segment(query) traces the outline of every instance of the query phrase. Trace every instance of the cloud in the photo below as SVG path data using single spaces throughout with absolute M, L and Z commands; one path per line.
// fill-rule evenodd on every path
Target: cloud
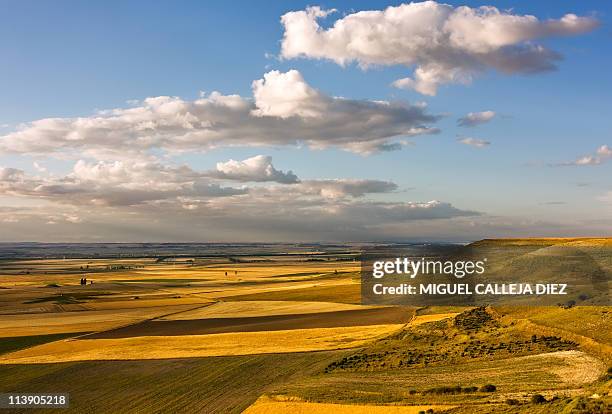
M 367 194 L 382 193 L 388 193 L 397 190 L 398 186 L 393 182 L 377 180 L 336 179 L 328 180 L 310 180 L 302 182 L 297 190 L 303 194 L 309 195 L 313 194 L 321 196 L 328 199 L 334 199 L 348 197 L 361 197 Z
M 284 172 L 275 169 L 272 163 L 272 157 L 262 155 L 258 155 L 241 161 L 236 161 L 232 159 L 226 162 L 219 162 L 216 166 L 216 170 L 209 173 L 211 177 L 228 180 L 232 180 L 246 182 L 276 182 L 286 184 L 293 184 L 299 182 L 298 178 L 292 171 Z
M 555 69 L 557 61 L 561 59 L 560 54 L 532 42 L 543 37 L 576 35 L 590 31 L 598 26 L 597 19 L 567 14 L 556 20 L 540 20 L 534 16 L 514 14 L 491 6 L 472 8 L 465 6 L 455 7 L 430 1 L 391 6 L 383 10 L 361 11 L 345 15 L 327 29 L 320 26 L 319 21 L 335 11 L 312 6 L 305 10 L 288 12 L 281 17 L 284 33 L 281 46 L 281 57 L 287 59 L 298 58 L 327 59 L 343 66 L 355 61 L 360 67 L 402 65 L 414 68 L 413 76 L 394 81 L 394 87 L 414 89 L 424 95 L 435 95 L 439 86 L 446 83 L 470 83 L 473 77 L 488 69 L 493 69 L 506 74 L 519 73 L 533 73 Z
M 469 137 L 465 137 L 463 138 L 459 138 L 458 141 L 462 144 L 472 146 L 479 148 L 483 148 L 490 145 L 490 142 L 488 141 L 483 140 Z
M 166 240 L 224 240 L 235 241 L 261 239 L 331 240 L 372 239 L 383 237 L 381 226 L 393 227 L 410 223 L 478 216 L 479 212 L 461 209 L 443 201 L 388 201 L 383 198 L 398 189 L 397 184 L 385 180 L 344 178 L 299 180 L 293 173 L 276 170 L 269 156 L 255 156 L 242 161 L 219 162 L 216 170 L 199 172 L 186 166 L 165 165 L 158 160 L 77 161 L 70 172 L 64 175 L 29 176 L 22 169 L 0 168 L 0 196 L 21 200 L 45 201 L 38 204 L 24 202 L 23 207 L 13 200 L 12 207 L 0 207 L 0 218 L 3 228 L 0 240 L 20 240 L 26 232 L 29 240 Z M 221 186 L 218 182 L 228 180 L 258 183 L 237 188 Z
M 612 204 L 612 191 L 608 191 L 601 196 L 600 195 L 599 200 L 609 204 Z
M 183 197 L 219 197 L 246 193 L 246 189 L 226 187 L 213 183 L 202 175 L 185 166 L 181 167 L 171 167 L 162 165 L 156 162 L 136 162 L 120 161 L 110 162 L 102 161 L 94 163 L 79 160 L 74 166 L 71 173 L 63 177 L 27 177 L 23 171 L 14 169 L 0 169 L 0 195 L 6 195 L 35 198 L 77 206 L 134 206 Z
M 599 157 L 602 158 L 607 159 L 612 158 L 612 148 L 611 148 L 607 145 L 603 145 L 598 148 L 596 152 Z
M 33 166 L 38 172 L 43 173 L 44 173 L 48 172 L 47 168 L 40 164 L 39 162 L 35 161 L 33 162 Z
M 5 182 L 12 183 L 17 182 L 23 180 L 24 175 L 24 171 L 18 169 L 12 168 L 0 167 L 0 182 Z
M 470 112 L 465 117 L 459 118 L 457 122 L 458 126 L 465 127 L 472 127 L 489 122 L 495 117 L 496 113 L 493 111 L 487 110 L 489 111 L 477 112 Z
M 267 116 L 285 118 L 295 117 L 312 118 L 322 117 L 329 106 L 333 105 L 334 99 L 327 97 L 308 85 L 298 70 L 291 70 L 284 73 L 275 70 L 264 74 L 264 78 L 253 82 L 252 87 L 256 108 L 251 112 L 256 116 Z
M 553 164 L 553 166 L 592 166 L 599 165 L 612 159 L 612 149 L 607 145 L 602 145 L 596 150 L 595 154 L 591 154 L 580 157 L 573 161 L 559 163 L 557 164 Z
M 140 106 L 107 110 L 89 117 L 41 119 L 21 126 L 18 130 L 0 137 L 0 153 L 20 153 L 112 159 L 141 157 L 159 149 L 166 152 L 203 151 L 221 147 L 241 146 L 248 147 L 304 144 L 316 149 L 334 147 L 362 154 L 398 149 L 402 146 L 395 139 L 423 134 L 437 133 L 437 129 L 430 127 L 440 117 L 427 114 L 424 104 L 412 105 L 402 102 L 355 100 L 328 96 L 308 86 L 299 72 L 292 70 L 285 73 L 274 71 L 265 74 L 264 78 L 253 83 L 254 100 L 235 95 L 223 95 L 217 91 L 190 102 L 177 97 L 160 96 L 144 99 Z
M 67 241 L 128 241 L 132 242 L 177 240 L 182 241 L 235 242 L 246 241 L 255 242 L 264 240 L 283 241 L 310 241 L 409 240 L 427 236 L 428 229 L 434 228 L 433 234 L 446 234 L 463 219 L 477 217 L 479 213 L 460 209 L 448 203 L 436 201 L 416 202 L 375 202 L 367 200 L 340 201 L 335 200 L 306 204 L 301 200 L 280 202 L 276 199 L 259 199 L 257 194 L 212 199 L 208 202 L 193 202 L 188 209 L 179 202 L 143 205 L 136 211 L 128 206 L 105 208 L 80 209 L 76 213 L 71 206 L 55 206 L 51 208 L 10 208 L 0 209 L 0 220 L 3 229 L 0 240 L 20 241 L 24 240 L 51 241 L 61 239 Z

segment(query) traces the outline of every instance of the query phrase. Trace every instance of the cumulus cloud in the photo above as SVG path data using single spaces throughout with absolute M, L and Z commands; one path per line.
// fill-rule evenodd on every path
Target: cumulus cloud
M 573 161 L 566 162 L 555 164 L 555 166 L 590 166 L 599 165 L 611 159 L 612 159 L 612 148 L 607 145 L 603 145 L 598 148 L 594 154 L 590 154 L 582 156 Z
M 284 172 L 275 169 L 272 163 L 272 157 L 262 155 L 258 155 L 241 161 L 237 161 L 232 159 L 226 162 L 219 162 L 216 166 L 216 170 L 209 173 L 211 177 L 222 179 L 249 182 L 276 182 L 286 184 L 291 184 L 299 182 L 298 177 L 291 171 Z
M 478 217 L 479 213 L 460 209 L 448 203 L 436 201 L 416 202 L 375 202 L 366 200 L 314 202 L 271 199 L 267 197 L 260 199 L 258 193 L 212 199 L 208 202 L 195 201 L 187 208 L 179 202 L 142 205 L 135 212 L 131 206 L 116 206 L 111 210 L 98 208 L 74 212 L 71 206 L 55 206 L 51 208 L 10 208 L 0 209 L 0 220 L 3 230 L 0 234 L 0 240 L 35 240 L 52 241 L 60 238 L 67 241 L 165 241 L 171 240 L 192 241 L 223 241 L 227 242 L 273 240 L 278 241 L 339 241 L 409 239 L 427 236 L 427 229 L 435 228 L 433 234 L 446 234 L 463 219 Z
M 24 175 L 24 171 L 14 168 L 0 167 L 0 182 L 6 182 L 10 183 L 17 182 L 23 180 Z
M 493 111 L 487 110 L 489 111 L 477 112 L 470 112 L 465 117 L 459 118 L 457 122 L 458 126 L 467 127 L 472 127 L 489 122 L 495 117 L 496 113 Z
M 252 111 L 254 115 L 287 118 L 295 116 L 306 118 L 321 117 L 333 102 L 333 98 L 329 98 L 307 84 L 298 70 L 291 70 L 285 73 L 274 70 L 264 74 L 264 78 L 253 82 L 252 87 L 256 108 Z
M 310 180 L 302 182 L 296 190 L 306 195 L 318 195 L 328 199 L 334 199 L 348 197 L 362 197 L 367 194 L 394 192 L 399 187 L 395 183 L 388 181 L 375 180 L 339 179 L 331 179 L 327 180 Z
M 532 42 L 543 37 L 577 35 L 594 29 L 598 24 L 597 19 L 567 14 L 559 19 L 541 20 L 534 16 L 514 14 L 491 6 L 472 8 L 465 6 L 455 7 L 430 1 L 391 6 L 383 10 L 362 11 L 349 14 L 337 20 L 327 29 L 320 26 L 319 21 L 335 11 L 312 7 L 299 11 L 288 12 L 281 17 L 284 30 L 280 56 L 287 59 L 296 58 L 329 59 L 343 66 L 355 61 L 363 68 L 379 65 L 403 65 L 415 68 L 413 76 L 397 80 L 394 85 L 400 88 L 410 88 L 427 95 L 435 95 L 439 86 L 446 83 L 470 83 L 473 77 L 487 69 L 494 69 L 504 73 L 532 73 L 556 69 L 556 62 L 561 58 L 560 54 Z
M 460 138 L 459 137 L 458 142 L 465 145 L 473 146 L 479 148 L 483 148 L 490 145 L 490 142 L 485 140 L 478 139 L 470 137 L 463 137 L 465 138 Z
M 303 143 L 312 148 L 335 147 L 362 154 L 397 149 L 402 145 L 395 140 L 405 137 L 438 132 L 430 124 L 440 118 L 429 114 L 423 104 L 411 105 L 401 102 L 354 100 L 328 96 L 308 86 L 299 72 L 292 70 L 285 73 L 274 71 L 265 74 L 263 79 L 253 82 L 254 100 L 235 95 L 223 95 L 217 91 L 193 101 L 167 96 L 147 98 L 138 106 L 103 111 L 89 117 L 41 119 L 21 126 L 18 130 L 0 137 L 0 153 L 53 154 L 64 156 L 72 154 L 103 159 L 134 158 L 158 149 L 166 151 L 203 151 L 219 147 L 295 145 Z
M 296 181 L 290 184 L 270 183 L 236 188 L 222 187 L 213 180 L 226 180 L 229 175 L 241 181 L 270 180 L 260 168 L 247 167 L 254 158 L 257 165 L 272 165 L 268 157 L 255 157 L 234 163 L 221 163 L 227 175 L 214 178 L 208 172 L 197 172 L 188 167 L 173 167 L 154 161 L 78 161 L 70 173 L 63 176 L 31 177 L 19 169 L 0 169 L 0 196 L 43 200 L 47 202 L 35 208 L 0 208 L 0 220 L 3 224 L 3 233 L 0 238 L 19 239 L 19 231 L 28 233 L 29 240 L 61 237 L 67 240 L 74 240 L 75 225 L 79 231 L 77 240 L 105 239 L 122 240 L 164 239 L 225 240 L 238 241 L 252 238 L 331 239 L 382 238 L 380 227 L 432 220 L 448 220 L 479 215 L 476 211 L 461 209 L 442 201 L 381 201 L 368 196 L 396 192 L 397 184 L 388 181 L 360 179 L 329 179 Z
M 156 162 L 136 162 L 120 161 L 110 162 L 102 161 L 94 163 L 79 160 L 75 165 L 72 172 L 62 177 L 28 177 L 23 171 L 14 169 L 0 169 L 0 195 L 7 195 L 36 198 L 78 206 L 132 206 L 181 197 L 221 197 L 245 193 L 246 189 L 226 187 L 211 182 L 201 174 L 185 166 L 176 168 L 162 165 Z

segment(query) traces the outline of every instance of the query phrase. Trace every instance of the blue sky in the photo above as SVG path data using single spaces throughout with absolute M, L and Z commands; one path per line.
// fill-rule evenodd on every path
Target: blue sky
M 606 233 L 612 231 L 612 161 L 592 165 L 556 166 L 596 152 L 602 145 L 612 145 L 612 31 L 610 24 L 612 6 L 606 1 L 528 1 L 448 2 L 454 6 L 493 6 L 517 15 L 533 14 L 541 20 L 561 18 L 566 12 L 598 19 L 600 27 L 580 34 L 533 40 L 564 56 L 555 72 L 505 75 L 490 69 L 476 76 L 471 84 L 443 84 L 434 97 L 391 86 L 393 81 L 411 75 L 413 68 L 400 65 L 375 67 L 364 70 L 352 63 L 344 67 L 328 60 L 279 58 L 284 30 L 279 18 L 286 12 L 303 10 L 310 4 L 339 9 L 320 23 L 326 28 L 345 15 L 362 10 L 381 10 L 398 2 L 187 2 L 57 2 L 5 1 L 0 19 L 0 125 L 0 135 L 10 134 L 20 124 L 46 118 L 88 117 L 98 110 L 129 107 L 128 101 L 155 96 L 176 96 L 186 100 L 198 99 L 200 91 L 252 96 L 251 83 L 270 71 L 298 70 L 307 84 L 325 94 L 355 100 L 426 102 L 428 113 L 444 115 L 435 125 L 439 133 L 408 138 L 411 143 L 398 151 L 361 155 L 333 146 L 320 151 L 303 146 L 223 146 L 211 150 L 165 155 L 161 158 L 174 165 L 185 164 L 197 171 L 213 169 L 218 161 L 243 160 L 260 154 L 271 156 L 276 170 L 292 170 L 302 180 L 349 179 L 391 181 L 397 184 L 396 191 L 371 197 L 388 202 L 442 200 L 461 210 L 477 212 L 481 215 L 469 224 L 441 223 L 430 229 L 430 223 L 413 222 L 403 235 L 374 231 L 371 238 L 433 238 L 468 239 L 483 236 L 537 233 L 548 235 Z M 31 175 L 38 174 L 34 161 L 56 176 L 70 174 L 76 160 L 87 158 L 23 153 L 0 152 L 0 167 L 17 169 Z M 69 208 L 68 214 L 93 213 L 87 202 L 77 205 L 7 190 L 0 198 L 0 206 L 46 206 L 45 214 Z M 6 239 L 48 240 L 55 231 L 33 231 L 20 220 L 5 220 Z M 469 112 L 495 111 L 494 120 L 472 128 L 458 128 L 456 120 Z M 137 224 L 132 235 L 117 236 L 118 240 L 181 238 L 181 232 L 143 232 Z M 254 239 L 302 239 L 293 229 L 270 234 L 253 223 Z M 81 217 L 63 226 L 51 219 L 61 239 L 72 239 L 73 225 L 86 226 L 88 221 Z M 235 233 L 220 226 L 202 241 L 227 239 Z M 471 137 L 491 142 L 484 149 L 458 143 L 460 137 Z M 133 205 L 130 214 L 150 210 Z M 126 217 L 127 211 L 113 212 L 114 217 Z M 186 233 L 185 241 L 203 237 Z M 368 233 L 360 232 L 354 237 L 368 239 Z M 320 238 L 333 239 L 328 233 Z M 305 238 L 317 239 L 317 233 Z

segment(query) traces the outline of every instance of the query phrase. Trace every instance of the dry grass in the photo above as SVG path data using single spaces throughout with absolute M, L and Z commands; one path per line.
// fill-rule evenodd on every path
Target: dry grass
M 361 303 L 361 288 L 359 283 L 353 283 L 350 281 L 342 280 L 340 281 L 330 281 L 326 283 L 292 284 L 289 288 L 279 289 L 269 289 L 246 294 L 238 292 L 233 293 L 230 300 L 243 301 L 305 301 L 332 302 L 352 304 L 357 304 Z
M 521 246 L 528 245 L 535 246 L 539 245 L 544 246 L 549 245 L 566 244 L 574 246 L 612 246 L 612 238 L 597 238 L 589 237 L 567 238 L 561 237 L 559 238 L 515 238 L 493 239 L 485 239 L 471 244 L 474 246 Z
M 344 372 L 314 375 L 288 384 L 279 385 L 271 394 L 290 395 L 306 401 L 328 403 L 422 405 L 431 404 L 468 405 L 474 403 L 487 403 L 503 401 L 507 398 L 523 397 L 536 392 L 549 395 L 579 395 L 592 379 L 605 372 L 602 362 L 580 351 L 562 351 L 536 355 L 489 361 L 475 361 L 436 366 L 418 367 L 402 370 L 397 369 L 355 372 Z M 457 394 L 433 394 L 425 392 L 436 387 L 471 386 L 480 387 L 485 384 L 494 384 L 498 390 L 493 393 Z M 410 394 L 409 390 L 415 390 L 416 394 Z
M 286 413 L 299 414 L 325 414 L 329 413 L 340 414 L 417 414 L 432 408 L 436 412 L 445 411 L 455 407 L 448 405 L 429 405 L 407 406 L 387 406 L 365 405 L 341 404 L 316 403 L 297 401 L 280 401 L 265 397 L 261 397 L 252 405 L 244 411 L 244 414 L 282 414 Z
M 0 337 L 11 337 L 41 335 L 63 333 L 100 331 L 110 329 L 167 314 L 171 312 L 192 309 L 194 305 L 183 305 L 179 306 L 159 307 L 90 311 L 47 313 L 10 315 L 0 315 Z
M 612 314 L 609 307 L 595 306 L 579 306 L 568 309 L 557 307 L 527 307 L 505 306 L 494 308 L 503 315 L 504 320 L 515 320 L 518 328 L 528 332 L 546 335 L 556 335 L 580 344 L 581 348 L 596 355 L 609 364 L 612 363 L 612 332 L 609 327 L 612 323 Z
M 353 310 L 370 309 L 376 307 L 327 302 L 285 301 L 239 301 L 237 302 L 219 302 L 210 306 L 169 316 L 161 319 L 166 320 L 185 320 L 209 318 L 223 318 L 254 317 L 278 315 L 304 314 Z
M 352 327 L 307 329 L 261 332 L 232 333 L 200 335 L 140 337 L 116 339 L 66 340 L 42 345 L 4 355 L 0 359 L 0 364 L 33 364 L 75 361 L 185 358 L 213 356 L 303 352 L 352 348 L 362 346 L 371 341 L 396 331 L 404 325 L 393 324 Z
M 579 386 L 591 383 L 595 381 L 605 372 L 606 368 L 605 364 L 601 361 L 580 351 L 561 351 L 551 353 L 528 356 L 517 358 L 516 362 L 521 363 L 529 362 L 531 360 L 536 360 L 545 364 L 549 364 L 551 372 L 559 377 L 560 382 L 569 386 Z
M 440 321 L 446 319 L 454 317 L 459 313 L 455 312 L 452 312 L 450 313 L 428 314 L 415 316 L 408 325 L 411 326 L 416 326 L 427 323 L 432 322 Z
M 90 361 L 53 364 L 21 365 L 0 365 L 0 378 L 9 380 L 0 382 L 0 392 L 47 393 L 62 391 L 70 392 L 70 410 L 44 410 L 48 412 L 90 414 L 104 413 L 141 414 L 181 414 L 188 413 L 229 414 L 240 413 L 255 401 L 273 384 L 289 382 L 318 370 L 332 359 L 337 357 L 343 351 L 325 351 L 321 352 L 179 359 L 115 361 Z M 37 411 L 30 409 L 10 410 L 11 413 L 22 412 L 26 414 Z

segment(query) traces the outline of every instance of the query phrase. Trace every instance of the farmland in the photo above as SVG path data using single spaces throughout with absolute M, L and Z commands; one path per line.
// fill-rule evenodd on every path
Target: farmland
M 250 414 L 296 412 L 416 413 L 429 410 L 436 412 L 594 412 L 610 404 L 610 381 L 608 369 L 612 364 L 612 315 L 605 295 L 586 297 L 575 305 L 532 307 L 504 305 L 462 307 L 367 306 L 360 303 L 358 250 L 352 246 L 278 246 L 211 247 L 212 254 L 193 254 L 156 255 L 148 251 L 141 257 L 94 257 L 89 248 L 73 257 L 12 257 L 0 260 L 0 387 L 0 392 L 69 392 L 74 412 L 246 412 Z M 597 283 L 612 270 L 608 239 L 539 239 L 530 244 L 528 240 L 486 240 L 476 244 L 498 259 L 500 273 L 505 265 L 516 273 L 542 262 L 534 271 L 544 274 L 551 263 L 579 263 L 571 272 L 596 272 Z M 521 250 L 506 258 L 500 250 L 507 243 Z M 546 403 L 531 402 L 535 394 L 542 395 Z

